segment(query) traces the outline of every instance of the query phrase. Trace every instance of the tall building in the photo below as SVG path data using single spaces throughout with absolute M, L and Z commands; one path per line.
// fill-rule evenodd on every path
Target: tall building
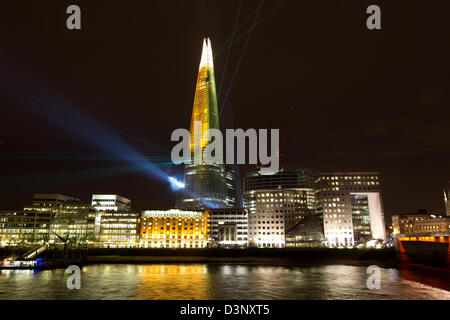
M 260 171 L 247 174 L 244 181 L 244 193 L 245 205 L 248 210 L 248 241 L 250 246 L 267 247 L 284 247 L 286 243 L 286 234 L 290 231 L 309 214 L 314 214 L 315 204 L 314 178 L 316 173 L 312 170 L 284 170 L 270 175 L 263 175 Z
M 445 190 L 444 191 L 444 197 L 446 212 L 446 214 L 449 218 L 450 216 L 450 182 L 449 180 L 449 185 L 447 189 Z
M 199 163 L 193 163 L 185 164 L 185 171 L 184 175 L 185 187 L 180 194 L 182 197 L 181 201 L 177 201 L 177 206 L 187 210 L 200 210 L 208 208 L 228 208 L 234 205 L 233 195 L 230 189 L 235 186 L 227 186 L 227 171 L 224 164 L 206 164 L 201 158 Z M 190 128 L 191 138 L 191 159 L 194 160 L 194 155 L 203 153 L 208 144 L 207 129 L 220 129 L 218 112 L 213 57 L 210 39 L 205 39 L 203 43 L 203 47 L 201 60 L 199 68 Z M 196 122 L 201 124 L 202 136 L 196 136 L 195 127 Z
M 337 172 L 335 173 L 321 173 L 317 181 L 317 212 L 323 219 L 326 242 L 328 246 L 353 246 L 365 243 L 371 240 L 378 240 L 385 241 L 386 239 L 384 216 L 382 204 L 379 174 L 376 172 Z

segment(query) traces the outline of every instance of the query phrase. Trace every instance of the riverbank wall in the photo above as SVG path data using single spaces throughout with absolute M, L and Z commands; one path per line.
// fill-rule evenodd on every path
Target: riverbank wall
M 216 248 L 194 249 L 116 248 L 70 248 L 67 253 L 69 259 L 89 264 L 94 263 L 238 263 L 261 264 L 320 264 L 341 263 L 362 265 L 369 265 L 373 262 L 391 264 L 396 262 L 396 252 L 392 249 L 343 249 L 321 248 L 287 248 L 283 249 L 267 248 L 223 249 Z M 61 248 L 50 248 L 40 256 L 46 259 L 59 259 L 64 255 Z M 7 256 L 10 252 L 4 248 L 0 248 L 0 256 Z M 15 248 L 14 252 L 18 253 L 27 249 Z

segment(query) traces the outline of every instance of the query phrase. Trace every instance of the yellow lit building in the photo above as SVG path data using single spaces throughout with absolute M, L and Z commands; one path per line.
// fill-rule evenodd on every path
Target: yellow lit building
M 234 202 L 234 184 L 226 184 L 234 173 L 231 169 L 220 163 L 209 164 L 203 160 L 203 155 L 205 149 L 209 144 L 208 130 L 213 129 L 220 130 L 213 58 L 211 42 L 209 39 L 204 39 L 201 60 L 199 68 L 192 113 L 190 130 L 191 136 L 191 158 L 194 162 L 185 164 L 185 171 L 184 176 L 185 188 L 179 195 L 179 199 L 177 199 L 177 207 L 181 209 L 190 210 L 202 210 L 208 208 L 230 208 Z M 196 130 L 196 123 L 200 124 Z
M 140 247 L 151 248 L 204 248 L 208 246 L 210 241 L 210 225 L 209 213 L 202 211 L 188 211 L 174 209 L 170 210 L 153 210 L 143 211 L 141 215 L 140 232 Z

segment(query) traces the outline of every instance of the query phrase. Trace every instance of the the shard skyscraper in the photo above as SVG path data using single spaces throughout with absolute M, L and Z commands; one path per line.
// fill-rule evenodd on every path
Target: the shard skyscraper
M 235 187 L 229 183 L 229 177 L 227 180 L 227 167 L 223 164 L 207 164 L 201 160 L 201 163 L 195 163 L 185 164 L 185 170 L 184 174 L 185 186 L 177 200 L 177 207 L 188 210 L 196 210 L 210 208 L 228 208 L 234 206 L 235 198 L 233 194 Z M 204 39 L 202 54 L 197 81 L 190 127 L 191 139 L 191 159 L 194 160 L 194 154 L 202 154 L 208 143 L 208 139 L 206 135 L 208 129 L 220 129 L 217 102 L 213 57 L 210 39 Z M 194 128 L 196 122 L 201 124 L 201 136 L 196 137 Z

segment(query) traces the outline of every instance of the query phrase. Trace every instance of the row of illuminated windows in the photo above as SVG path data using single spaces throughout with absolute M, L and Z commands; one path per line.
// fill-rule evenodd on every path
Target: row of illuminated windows
M 145 239 L 190 239 L 204 239 L 205 237 L 206 236 L 202 234 L 188 235 L 176 235 L 156 234 L 146 235 L 148 234 L 144 234 L 140 237 L 145 237 Z
M 284 220 L 280 221 L 276 220 L 277 221 L 271 220 L 273 221 L 259 221 L 249 222 L 249 225 L 256 224 L 283 224 L 284 222 Z
M 377 181 L 366 181 L 360 182 L 362 181 L 352 182 L 341 182 L 335 181 L 337 182 L 328 182 L 328 185 L 379 185 L 379 182 Z
M 293 193 L 258 193 L 257 195 L 258 199 L 260 196 L 261 198 L 270 197 L 271 199 L 275 197 L 276 198 L 296 198 L 305 197 L 305 194 Z
M 334 219 L 330 220 L 325 220 L 325 222 L 324 220 L 325 224 L 331 223 L 329 224 L 350 224 L 353 222 L 350 220 L 343 220 L 337 219 Z
M 327 232 L 343 232 L 340 230 L 353 230 L 352 226 L 336 226 L 333 228 L 327 228 Z
M 161 223 L 168 222 L 177 222 L 186 221 L 193 222 L 194 220 L 194 218 L 182 218 L 176 217 L 172 218 L 168 217 L 167 218 L 161 217 L 163 218 L 155 217 L 142 217 L 143 221 L 146 222 L 148 218 L 148 221 L 161 221 Z M 195 218 L 195 222 L 203 221 L 205 220 L 204 218 L 200 219 L 201 218 Z
M 252 232 L 248 233 L 251 235 L 256 235 L 254 236 L 259 235 L 284 235 L 284 233 L 282 232 Z M 257 239 L 260 240 L 262 239 Z
M 273 226 L 269 227 L 268 225 L 267 227 L 261 226 L 263 227 L 260 226 L 256 227 L 249 227 L 249 230 L 263 230 L 267 229 L 280 230 L 280 229 L 282 230 L 285 228 L 282 226 Z
M 136 234 L 136 230 L 120 230 L 114 229 L 116 230 L 102 230 L 101 233 L 104 234 Z
M 342 214 L 325 214 L 324 217 L 327 218 L 344 218 L 348 215 Z
M 345 213 L 345 210 L 343 209 L 335 209 L 331 210 L 329 209 L 325 209 L 324 212 L 327 213 Z
M 333 207 L 345 207 L 345 204 L 338 204 L 340 203 L 336 204 L 335 202 L 331 203 L 325 203 L 324 206 Z
M 353 236 L 353 232 L 349 231 L 350 232 L 344 231 L 327 231 L 329 232 L 325 232 L 325 234 L 326 236 L 341 235 Z
M 323 176 L 322 179 L 325 180 L 362 180 L 360 179 L 367 180 L 378 180 L 378 176 Z

